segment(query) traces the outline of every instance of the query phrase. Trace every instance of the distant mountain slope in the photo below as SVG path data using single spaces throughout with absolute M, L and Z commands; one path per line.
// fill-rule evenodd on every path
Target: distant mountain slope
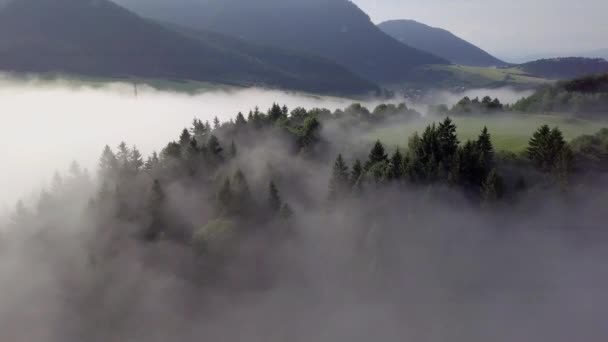
M 413 20 L 393 20 L 381 23 L 377 26 L 386 33 L 401 42 L 412 47 L 428 52 L 446 59 L 453 63 L 461 65 L 485 67 L 494 66 L 504 66 L 508 64 L 498 59 L 476 46 L 456 36 L 447 30 L 431 27 Z
M 132 76 L 154 78 L 171 78 L 247 85 L 260 84 L 314 92 L 348 94 L 376 91 L 377 87 L 340 66 L 320 58 L 285 52 L 273 49 L 262 49 L 236 39 L 213 33 L 201 34 L 196 40 L 142 18 L 107 0 L 15 0 L 0 10 L 0 69 L 17 71 L 38 72 L 56 71 L 104 76 Z
M 122 4 L 143 15 L 159 20 L 199 29 L 210 30 L 238 37 L 254 43 L 306 52 L 327 58 L 348 68 L 365 78 L 380 82 L 398 82 L 408 79 L 408 72 L 415 67 L 427 64 L 448 64 L 446 60 L 407 46 L 387 35 L 374 25 L 368 16 L 349 0 L 221 0 L 119 0 Z
M 608 72 L 608 63 L 605 59 L 597 58 L 568 57 L 564 58 L 543 59 L 522 64 L 518 66 L 523 71 L 532 75 L 552 79 L 569 79 L 588 75 Z

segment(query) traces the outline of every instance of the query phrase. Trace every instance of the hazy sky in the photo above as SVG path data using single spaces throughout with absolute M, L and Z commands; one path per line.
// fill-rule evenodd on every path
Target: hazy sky
M 605 21 L 608 10 L 608 0 L 580 0 L 576 1 L 556 0 L 457 0 L 352 0 L 370 15 L 375 23 L 390 19 L 414 19 L 436 27 L 445 28 L 491 52 L 505 58 L 513 56 L 523 56 L 549 52 L 565 52 L 595 50 L 608 47 L 608 26 Z

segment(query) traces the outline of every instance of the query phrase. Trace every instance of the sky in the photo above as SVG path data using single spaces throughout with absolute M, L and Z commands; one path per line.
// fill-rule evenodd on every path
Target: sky
M 377 23 L 391 19 L 413 19 L 432 26 L 446 29 L 498 56 L 505 59 L 556 53 L 584 52 L 608 48 L 608 25 L 606 25 L 606 15 L 608 8 L 608 0 L 581 0 L 577 1 L 555 0 L 457 0 L 352 0 L 370 15 L 373 21 Z

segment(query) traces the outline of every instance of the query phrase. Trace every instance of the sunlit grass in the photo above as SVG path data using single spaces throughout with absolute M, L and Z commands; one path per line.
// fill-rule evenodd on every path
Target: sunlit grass
M 608 120 L 591 120 L 548 115 L 489 115 L 485 116 L 468 116 L 452 118 L 458 127 L 458 135 L 460 140 L 476 139 L 483 127 L 487 126 L 496 149 L 515 152 L 519 152 L 525 149 L 532 134 L 541 125 L 546 124 L 552 127 L 557 126 L 562 130 L 566 139 L 570 140 L 584 134 L 592 134 L 603 128 L 608 126 Z M 370 141 L 378 139 L 390 146 L 406 146 L 409 138 L 416 132 L 422 133 L 426 126 L 434 121 L 438 122 L 442 118 L 423 118 L 409 123 L 377 129 L 366 135 L 366 139 Z

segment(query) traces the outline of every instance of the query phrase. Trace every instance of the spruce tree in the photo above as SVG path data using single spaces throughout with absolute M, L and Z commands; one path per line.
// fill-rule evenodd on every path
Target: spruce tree
M 229 214 L 232 212 L 233 196 L 230 180 L 226 178 L 219 191 L 217 195 L 218 213 L 221 215 Z
M 487 179 L 482 183 L 482 187 L 481 192 L 482 198 L 485 203 L 490 203 L 495 202 L 502 198 L 504 193 L 504 186 L 502 178 L 495 169 L 492 169 L 488 175 Z
M 271 181 L 269 184 L 269 197 L 268 201 L 269 207 L 272 213 L 278 213 L 280 210 L 282 206 L 282 201 L 277 188 L 274 182 Z
M 370 169 L 375 165 L 382 162 L 386 162 L 388 161 L 388 157 L 385 151 L 384 147 L 380 141 L 381 140 L 377 140 L 372 149 L 370 152 L 368 160 L 365 169 L 368 170 Z
M 403 176 L 404 172 L 403 171 L 403 157 L 398 148 L 392 156 L 390 160 L 389 166 L 387 170 L 388 172 L 387 178 L 390 180 L 400 180 Z
M 245 127 L 247 124 L 247 120 L 246 122 L 245 118 L 241 112 L 240 111 L 237 115 L 235 123 L 236 127 L 240 129 L 241 128 Z
M 339 154 L 334 164 L 330 181 L 329 188 L 329 199 L 334 200 L 340 199 L 345 196 L 348 191 L 350 183 L 348 166 L 346 164 L 341 154 Z
M 244 174 L 239 168 L 234 174 L 232 184 L 234 201 L 234 208 L 237 214 L 244 215 L 248 213 L 253 203 L 253 201 L 248 183 Z
M 495 154 L 493 145 L 491 141 L 491 136 L 488 132 L 487 126 L 486 128 L 485 125 L 476 143 L 479 152 L 482 166 L 487 174 L 494 166 L 494 154 Z
M 354 163 L 352 167 L 350 178 L 350 186 L 353 187 L 360 181 L 363 175 L 364 170 L 361 162 L 358 158 Z
M 115 155 L 109 146 L 106 145 L 104 149 L 100 158 L 99 165 L 99 175 L 102 180 L 108 179 L 116 175 L 118 168 L 118 161 Z
M 212 155 L 221 160 L 223 149 L 218 139 L 215 135 L 211 135 L 207 144 L 207 148 Z
M 135 173 L 138 173 L 142 168 L 144 166 L 143 157 L 139 150 L 134 145 L 131 151 L 129 164 L 131 165 L 132 169 Z
M 456 126 L 449 117 L 446 117 L 444 121 L 440 123 L 437 129 L 437 137 L 438 151 L 435 155 L 436 161 L 444 166 L 444 171 L 449 172 L 455 155 L 458 149 L 459 143 L 456 132 Z
M 221 127 L 220 122 L 217 116 L 215 118 L 214 116 L 213 122 L 213 126 L 214 130 L 218 130 Z
M 238 154 L 237 148 L 235 143 L 236 142 L 232 141 L 230 147 L 230 152 L 229 150 L 230 158 L 236 158 Z
M 150 218 L 150 223 L 144 232 L 144 239 L 151 241 L 158 239 L 165 228 L 163 220 L 163 208 L 166 196 L 159 181 L 158 180 L 154 180 L 148 201 L 147 210 L 148 208 L 148 214 Z
M 190 143 L 192 137 L 188 129 L 184 128 L 179 138 L 179 144 L 185 149 Z
M 548 125 L 543 125 L 535 132 L 530 140 L 527 150 L 527 156 L 540 171 L 547 173 L 553 170 L 563 149 L 566 144 L 561 131 L 557 128 L 550 129 Z

